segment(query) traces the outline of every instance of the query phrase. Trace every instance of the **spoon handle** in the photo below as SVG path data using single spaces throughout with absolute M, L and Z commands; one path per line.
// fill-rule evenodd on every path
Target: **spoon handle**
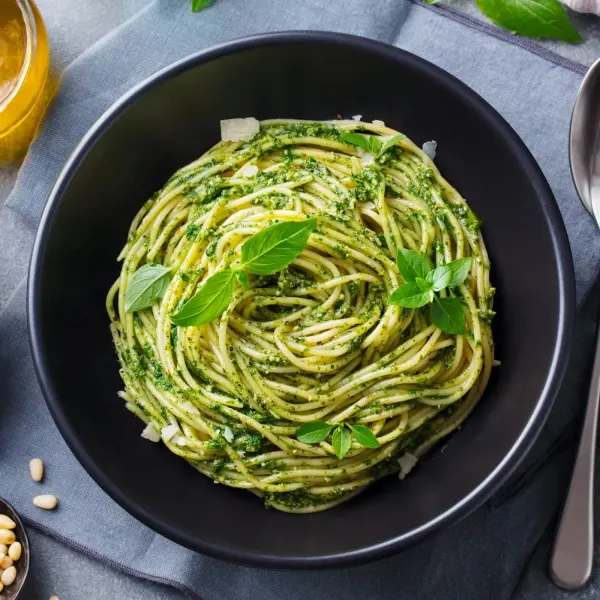
M 596 348 L 584 423 L 576 460 L 568 493 L 553 550 L 550 568 L 552 580 L 560 587 L 567 589 L 576 589 L 584 585 L 590 577 L 593 559 L 593 506 L 594 470 L 597 426 L 600 398 L 600 337 L 597 332 Z

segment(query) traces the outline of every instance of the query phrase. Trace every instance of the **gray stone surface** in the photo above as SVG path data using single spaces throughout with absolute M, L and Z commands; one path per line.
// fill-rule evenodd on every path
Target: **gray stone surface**
M 119 572 L 96 560 L 78 552 L 35 530 L 30 530 L 32 546 L 32 570 L 22 600 L 46 600 L 55 593 L 62 600 L 110 600 L 118 598 L 130 600 L 154 599 L 179 600 L 185 597 L 177 591 L 137 579 Z M 89 3 L 78 0 L 36 0 L 46 20 L 53 50 L 53 62 L 55 70 L 60 71 L 97 40 L 143 7 L 149 0 L 95 0 Z M 17 175 L 17 167 L 3 167 L 0 171 L 0 309 L 26 274 L 33 235 L 14 213 L 2 207 Z M 543 42 L 547 47 L 567 57 L 585 64 L 590 64 L 600 56 L 600 18 L 588 15 L 573 15 L 573 20 L 584 37 L 583 43 L 574 46 L 553 42 Z M 445 0 L 448 5 L 483 20 L 472 0 Z

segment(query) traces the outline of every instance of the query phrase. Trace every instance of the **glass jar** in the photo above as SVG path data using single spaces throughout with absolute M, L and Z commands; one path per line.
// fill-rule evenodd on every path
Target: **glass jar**
M 33 0 L 0 0 L 0 163 L 7 163 L 19 160 L 26 151 L 34 136 L 52 93 L 52 86 L 49 74 L 50 53 L 46 30 L 41 16 Z

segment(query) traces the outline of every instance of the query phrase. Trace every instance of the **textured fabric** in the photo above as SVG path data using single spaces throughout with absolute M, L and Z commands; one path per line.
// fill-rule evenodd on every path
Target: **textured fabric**
M 590 290 L 597 276 L 600 234 L 576 197 L 568 166 L 567 141 L 571 108 L 584 68 L 453 13 L 399 0 L 305 0 L 299 3 L 276 0 L 221 0 L 204 12 L 192 15 L 186 2 L 157 0 L 90 50 L 68 68 L 59 93 L 21 171 L 9 205 L 35 227 L 59 168 L 90 125 L 125 91 L 156 70 L 193 51 L 237 37 L 264 31 L 299 29 L 332 30 L 358 34 L 394 44 L 426 58 L 463 80 L 491 103 L 519 133 L 540 164 L 553 189 L 565 220 L 576 266 L 579 313 L 572 361 L 562 392 L 538 442 L 518 473 L 489 503 L 452 528 L 402 554 L 367 566 L 324 572 L 269 572 L 231 565 L 190 552 L 152 532 L 128 515 L 101 491 L 72 456 L 50 418 L 36 383 L 27 340 L 24 285 L 18 290 L 0 317 L 0 379 L 2 386 L 0 430 L 0 493 L 21 509 L 27 521 L 70 544 L 131 573 L 170 583 L 203 600 L 306 599 L 396 599 L 407 600 L 560 599 L 568 595 L 550 584 L 545 574 L 553 520 L 567 486 L 579 410 L 584 400 L 598 293 Z M 49 488 L 60 497 L 60 510 L 44 513 L 31 506 L 31 498 L 41 488 L 26 477 L 26 462 L 32 455 L 46 458 Z M 600 590 L 599 575 L 578 597 L 595 598 Z

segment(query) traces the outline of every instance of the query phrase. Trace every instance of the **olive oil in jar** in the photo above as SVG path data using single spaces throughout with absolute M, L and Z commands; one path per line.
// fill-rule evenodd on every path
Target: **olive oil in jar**
M 51 84 L 49 78 L 49 47 L 46 31 L 40 13 L 32 0 L 0 0 L 0 163 L 6 163 L 18 160 L 24 153 L 32 140 L 51 94 Z

